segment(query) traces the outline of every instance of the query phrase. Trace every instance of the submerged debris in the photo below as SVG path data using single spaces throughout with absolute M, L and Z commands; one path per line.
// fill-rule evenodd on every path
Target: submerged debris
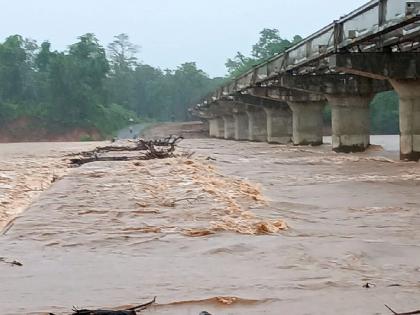
M 81 152 L 77 158 L 69 159 L 72 166 L 80 166 L 84 164 L 99 161 L 122 161 L 143 160 L 160 159 L 169 158 L 174 156 L 175 147 L 183 137 L 170 135 L 170 136 L 163 139 L 153 140 L 148 141 L 143 139 L 139 139 L 134 141 L 130 141 L 130 145 L 119 145 L 115 144 L 110 146 L 98 147 L 91 151 Z M 123 155 L 113 155 L 109 153 L 124 152 L 126 153 Z M 126 154 L 130 152 L 137 152 L 142 154 Z
M 376 284 L 371 283 L 367 282 L 367 283 L 363 285 L 363 288 L 370 289 L 371 288 L 375 288 L 376 286 Z
M 73 311 L 72 315 L 137 315 L 137 313 L 148 308 L 156 302 L 156 296 L 152 301 L 130 308 L 129 308 L 122 310 L 92 310 L 84 309 L 78 310 L 77 308 L 73 308 Z M 48 314 L 50 315 L 54 315 L 56 314 L 50 313 Z
M 24 265 L 20 262 L 15 260 L 11 261 L 6 260 L 6 258 L 2 257 L 0 257 L 0 262 L 7 264 L 9 264 L 11 266 L 16 266 L 21 267 Z
M 389 309 L 394 315 L 411 315 L 420 314 L 420 310 L 412 311 L 411 312 L 399 313 L 396 312 L 387 305 L 384 306 Z

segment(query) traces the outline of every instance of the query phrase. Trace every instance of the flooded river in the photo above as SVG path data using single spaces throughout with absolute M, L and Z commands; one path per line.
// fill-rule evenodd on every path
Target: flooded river
M 313 148 L 206 139 L 194 139 L 181 142 L 177 158 L 136 162 L 93 162 L 76 169 L 67 169 L 61 157 L 69 152 L 84 149 L 95 144 L 46 144 L 42 146 L 0 145 L 0 201 L 0 220 L 10 219 L 31 201 L 35 202 L 0 235 L 0 281 L 0 308 L 2 314 L 69 314 L 72 307 L 110 308 L 141 303 L 157 296 L 157 304 L 141 314 L 197 315 L 205 310 L 214 315 L 241 314 L 389 314 L 386 304 L 401 312 L 420 309 L 420 165 L 398 161 L 398 137 L 374 137 L 373 142 L 382 145 L 386 150 L 374 145 L 368 152 L 349 155 L 332 153 L 329 145 Z M 28 183 L 19 174 L 34 183 L 43 182 L 51 186 L 47 191 L 34 194 L 20 193 L 21 188 Z M 52 173 L 61 174 L 55 181 Z M 22 266 L 6 263 L 18 261 Z

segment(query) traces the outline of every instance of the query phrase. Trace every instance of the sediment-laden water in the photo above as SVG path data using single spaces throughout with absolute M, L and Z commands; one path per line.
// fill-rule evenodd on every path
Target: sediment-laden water
M 21 212 L 44 191 L 50 187 L 52 183 L 58 180 L 70 172 L 66 160 L 65 156 L 71 153 L 87 150 L 93 148 L 100 143 L 85 143 L 16 143 L 0 144 L 0 230 L 8 222 Z
M 204 309 L 213 314 L 389 314 L 384 303 L 401 312 L 420 308 L 418 298 L 420 290 L 420 168 L 418 163 L 398 162 L 398 152 L 373 147 L 368 152 L 351 155 L 333 153 L 328 146 L 312 148 L 205 139 L 182 141 L 179 158 L 136 162 L 95 162 L 70 170 L 64 168 L 60 156 L 77 148 L 47 143 L 42 150 L 30 150 L 22 145 L 5 154 L 1 144 L 0 179 L 9 176 L 30 160 L 41 169 L 56 166 L 66 175 L 39 196 L 0 238 L 0 256 L 7 261 L 19 261 L 23 267 L 0 262 L 0 308 L 3 314 L 42 314 L 46 312 L 68 314 L 73 305 L 84 307 L 115 307 L 144 302 L 157 295 L 157 304 L 143 314 L 197 314 Z M 28 176 L 39 182 L 51 182 L 51 172 L 46 171 L 41 178 Z M 393 149 L 395 145 L 391 138 L 382 138 L 382 144 Z M 15 190 L 6 187 L 1 190 L 10 195 Z M 9 218 L 14 211 L 5 203 Z M 35 196 L 23 195 L 26 202 Z M 370 290 L 362 287 L 371 282 Z

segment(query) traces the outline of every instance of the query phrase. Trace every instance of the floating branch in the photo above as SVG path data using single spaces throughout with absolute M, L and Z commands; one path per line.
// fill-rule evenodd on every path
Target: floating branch
M 175 151 L 175 147 L 184 137 L 170 135 L 172 136 L 163 139 L 147 141 L 142 139 L 134 141 L 135 145 L 133 146 L 122 146 L 114 145 L 102 147 L 98 147 L 91 151 L 81 152 L 77 158 L 76 157 L 69 159 L 72 166 L 80 166 L 87 163 L 101 161 L 123 161 L 142 160 L 161 159 L 173 157 L 173 152 Z M 106 153 L 115 152 L 132 152 L 137 151 L 142 154 L 136 155 L 130 155 L 107 156 Z
M 4 257 L 0 257 L 0 262 L 2 262 L 6 264 L 9 264 L 11 266 L 15 266 L 22 267 L 23 265 L 23 264 L 15 260 L 11 261 L 6 260 Z
M 402 313 L 398 313 L 396 312 L 387 305 L 385 305 L 387 309 L 388 308 L 394 315 L 413 315 L 420 314 L 420 310 L 409 312 Z
M 74 306 L 72 315 L 137 315 L 137 313 L 148 308 L 156 302 L 156 296 L 152 301 L 130 308 L 128 308 L 124 310 L 100 310 L 102 309 L 94 310 L 83 309 L 79 310 L 75 307 Z M 50 313 L 48 314 L 50 315 L 54 315 L 56 314 Z

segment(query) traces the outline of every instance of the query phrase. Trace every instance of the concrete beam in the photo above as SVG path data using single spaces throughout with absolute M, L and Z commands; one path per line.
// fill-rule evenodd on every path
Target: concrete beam
M 296 145 L 321 145 L 323 142 L 323 110 L 325 106 L 326 102 L 322 101 L 314 102 L 297 102 L 293 101 L 288 103 L 291 108 L 293 112 L 293 143 Z
M 314 102 L 319 101 L 326 100 L 324 96 L 319 94 L 308 93 L 282 87 L 274 86 L 268 86 L 266 87 L 256 87 L 249 90 L 249 93 L 254 96 L 278 101 L 287 102 L 291 101 L 294 102 Z
M 200 119 L 207 120 L 214 118 L 214 116 L 211 112 L 210 113 L 208 108 L 194 108 L 189 110 L 192 116 Z
M 278 86 L 305 92 L 324 95 L 366 95 L 383 91 L 392 90 L 392 86 L 387 81 L 379 80 L 373 80 L 368 78 L 344 74 L 327 74 L 323 75 L 284 75 L 280 77 L 276 83 Z
M 330 65 L 338 71 L 357 75 L 375 79 L 384 80 L 389 78 L 396 79 L 416 79 L 420 78 L 420 53 L 416 52 L 369 52 L 367 53 L 348 53 L 336 54 L 330 57 Z
M 261 109 L 266 108 L 275 108 L 277 107 L 288 108 L 288 106 L 285 102 L 273 99 L 261 97 L 248 93 L 246 94 L 239 94 L 235 96 L 235 99 L 239 102 L 248 105 L 252 105 L 253 107 L 257 107 Z
M 225 115 L 229 115 L 232 114 L 235 104 L 233 101 L 218 101 L 209 105 L 207 112 L 215 117 L 221 117 Z
M 402 160 L 419 161 L 420 159 L 420 80 L 390 80 L 391 83 L 400 97 L 400 155 Z

